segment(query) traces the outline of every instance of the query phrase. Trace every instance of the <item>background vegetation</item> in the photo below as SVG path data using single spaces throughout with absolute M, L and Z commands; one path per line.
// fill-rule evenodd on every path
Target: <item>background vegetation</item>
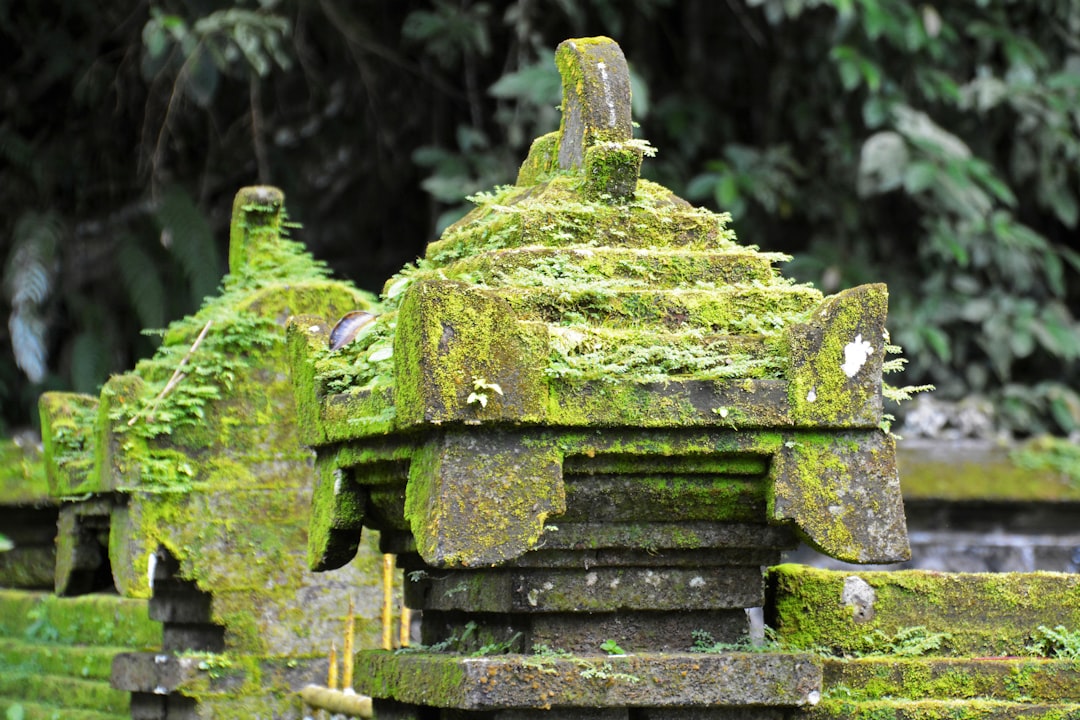
M 284 188 L 302 240 L 338 273 L 374 290 L 463 210 L 464 195 L 512 180 L 532 138 L 558 125 L 559 82 L 550 56 L 563 38 L 606 33 L 620 41 L 634 71 L 636 119 L 659 153 L 644 172 L 697 203 L 732 212 L 741 241 L 796 255 L 785 271 L 831 292 L 860 282 L 885 280 L 893 293 L 890 326 L 912 361 L 904 383 L 935 382 L 944 398 L 979 394 L 991 400 L 1004 424 L 1023 433 L 1080 429 L 1077 224 L 1080 157 L 1080 0 L 911 3 L 900 0 L 560 0 L 381 2 L 373 0 L 153 0 L 141 3 L 0 0 L 0 258 L 3 262 L 0 344 L 0 415 L 7 430 L 33 423 L 35 396 L 46 388 L 89 390 L 152 349 L 154 338 L 139 334 L 194 309 L 218 284 L 224 268 L 227 217 L 233 192 L 245 183 L 270 182 Z

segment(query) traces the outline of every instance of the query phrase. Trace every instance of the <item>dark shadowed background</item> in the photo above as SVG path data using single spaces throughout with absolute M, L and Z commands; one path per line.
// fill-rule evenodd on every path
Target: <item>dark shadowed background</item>
M 1080 1 L 915 3 L 898 0 L 562 0 L 382 2 L 371 0 L 294 0 L 109 2 L 0 0 L 0 258 L 3 262 L 0 337 L 0 430 L 36 424 L 35 397 L 46 388 L 93 392 L 106 377 L 154 350 L 155 336 L 142 334 L 192 310 L 221 280 L 232 196 L 243 184 L 270 183 L 285 189 L 297 237 L 341 275 L 373 291 L 467 208 L 466 195 L 512 180 L 532 138 L 558 126 L 559 80 L 552 61 L 554 46 L 567 37 L 606 34 L 620 42 L 632 67 L 639 134 L 660 150 L 643 172 L 697 203 L 732 213 L 741 242 L 794 255 L 783 271 L 831 292 L 863 281 L 887 281 L 892 293 L 890 328 L 911 361 L 904 383 L 936 382 L 941 398 L 980 397 L 992 405 L 1002 426 L 1024 433 L 1080 429 L 1077 230 L 1080 157 Z

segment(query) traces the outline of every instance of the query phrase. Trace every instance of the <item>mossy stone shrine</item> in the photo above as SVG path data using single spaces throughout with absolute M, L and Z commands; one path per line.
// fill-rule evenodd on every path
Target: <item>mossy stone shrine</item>
M 369 549 L 337 577 L 309 572 L 305 560 L 313 459 L 298 435 L 284 339 L 286 319 L 299 312 L 339 313 L 370 304 L 374 299 L 346 283 L 327 279 L 325 269 L 288 238 L 282 193 L 271 187 L 241 189 L 235 200 L 230 241 L 230 272 L 218 297 L 208 299 L 197 313 L 170 325 L 155 356 L 139 362 L 134 371 L 110 377 L 98 397 L 66 393 L 44 393 L 40 405 L 49 494 L 59 503 L 55 558 L 55 592 L 61 597 L 110 590 L 127 599 L 149 599 L 149 619 L 163 623 L 157 651 L 119 654 L 113 663 L 112 686 L 132 693 L 131 711 L 134 718 L 294 717 L 295 690 L 325 677 L 326 653 L 339 635 L 351 599 L 377 595 L 379 557 Z M 362 634 L 361 643 L 374 644 L 375 631 Z
M 327 350 L 330 317 L 296 317 L 288 333 L 301 437 L 318 451 L 308 560 L 316 570 L 333 570 L 353 558 L 363 526 L 376 529 L 407 575 L 406 602 L 422 613 L 422 648 L 405 653 L 365 650 L 358 655 L 356 690 L 373 696 L 378 718 L 547 717 L 609 717 L 698 718 L 704 708 L 801 707 L 818 702 L 821 661 L 803 652 L 689 654 L 696 632 L 730 643 L 748 637 L 747 609 L 764 605 L 763 568 L 801 540 L 832 556 L 859 563 L 896 562 L 909 555 L 892 438 L 882 430 L 882 371 L 887 293 L 883 285 L 865 285 L 829 297 L 780 277 L 772 264 L 781 258 L 737 244 L 724 216 L 695 208 L 638 174 L 649 145 L 631 136 L 629 73 L 620 48 L 607 38 L 566 40 L 555 53 L 563 81 L 562 127 L 535 141 L 515 185 L 477 198 L 478 207 L 429 246 L 425 258 L 387 283 L 379 316 L 341 350 Z

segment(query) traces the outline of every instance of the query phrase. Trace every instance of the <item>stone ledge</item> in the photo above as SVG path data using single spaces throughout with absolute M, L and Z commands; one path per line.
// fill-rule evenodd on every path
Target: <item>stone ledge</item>
M 365 651 L 358 654 L 354 688 L 360 693 L 410 704 L 468 710 L 524 709 L 528 708 L 671 707 L 761 706 L 798 707 L 813 705 L 820 696 L 822 674 L 820 658 L 809 654 L 781 653 L 736 653 L 714 654 L 689 653 L 606 656 L 579 656 L 507 655 L 483 657 L 428 653 L 396 654 L 384 651 Z
M 930 718 L 947 718 L 951 720 L 1075 720 L 1080 717 L 1080 704 L 1033 704 L 980 700 L 930 700 L 916 701 L 895 699 L 860 702 L 832 698 L 824 700 L 814 708 L 800 715 L 801 720 L 926 720 Z
M 850 659 L 825 659 L 824 664 L 824 681 L 827 691 L 842 687 L 851 691 L 853 697 L 874 700 L 885 698 L 932 699 L 965 699 L 976 698 L 1015 702 L 1080 702 L 1080 660 L 1056 660 L 1040 658 L 993 657 L 979 658 L 901 658 L 892 656 Z
M 768 569 L 768 602 L 772 615 L 765 621 L 777 631 L 778 639 L 797 648 L 826 647 L 839 654 L 869 653 L 881 649 L 881 633 L 891 638 L 904 628 L 923 627 L 928 633 L 948 633 L 938 652 L 943 656 L 962 657 L 1021 655 L 1039 626 L 1060 624 L 1069 628 L 1080 627 L 1080 575 L 1057 573 L 946 573 L 923 571 L 833 571 L 789 564 Z

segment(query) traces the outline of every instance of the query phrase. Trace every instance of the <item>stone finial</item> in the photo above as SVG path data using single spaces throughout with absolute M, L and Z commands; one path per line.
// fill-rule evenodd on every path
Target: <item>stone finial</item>
M 269 186 L 249 186 L 241 189 L 235 196 L 230 230 L 229 271 L 234 274 L 242 274 L 248 265 L 253 250 L 252 245 L 257 245 L 261 237 L 268 234 L 276 237 L 281 225 L 284 205 L 284 194 L 278 188 Z
M 580 167 L 584 161 L 586 149 L 598 142 L 625 142 L 632 138 L 630 101 L 631 95 L 629 73 L 625 58 L 618 44 L 606 37 L 568 39 L 558 46 L 555 60 L 561 75 L 563 88 L 561 138 L 559 149 L 559 167 L 564 170 Z
M 619 46 L 607 37 L 567 39 L 557 49 L 555 61 L 561 75 L 563 88 L 561 129 L 536 140 L 519 173 L 518 185 L 531 185 L 546 179 L 555 171 L 581 171 L 585 176 L 584 193 L 589 200 L 617 203 L 629 200 L 635 192 L 643 154 L 642 147 L 632 142 L 631 97 L 629 73 L 625 58 Z
M 587 200 L 616 204 L 634 197 L 645 143 L 636 143 L 632 136 L 630 78 L 625 58 L 617 43 L 606 37 L 567 39 L 557 49 L 555 60 L 562 78 L 563 94 L 561 128 L 536 139 L 519 171 L 517 186 L 530 186 L 547 181 L 557 172 L 575 171 L 586 176 L 581 190 Z

